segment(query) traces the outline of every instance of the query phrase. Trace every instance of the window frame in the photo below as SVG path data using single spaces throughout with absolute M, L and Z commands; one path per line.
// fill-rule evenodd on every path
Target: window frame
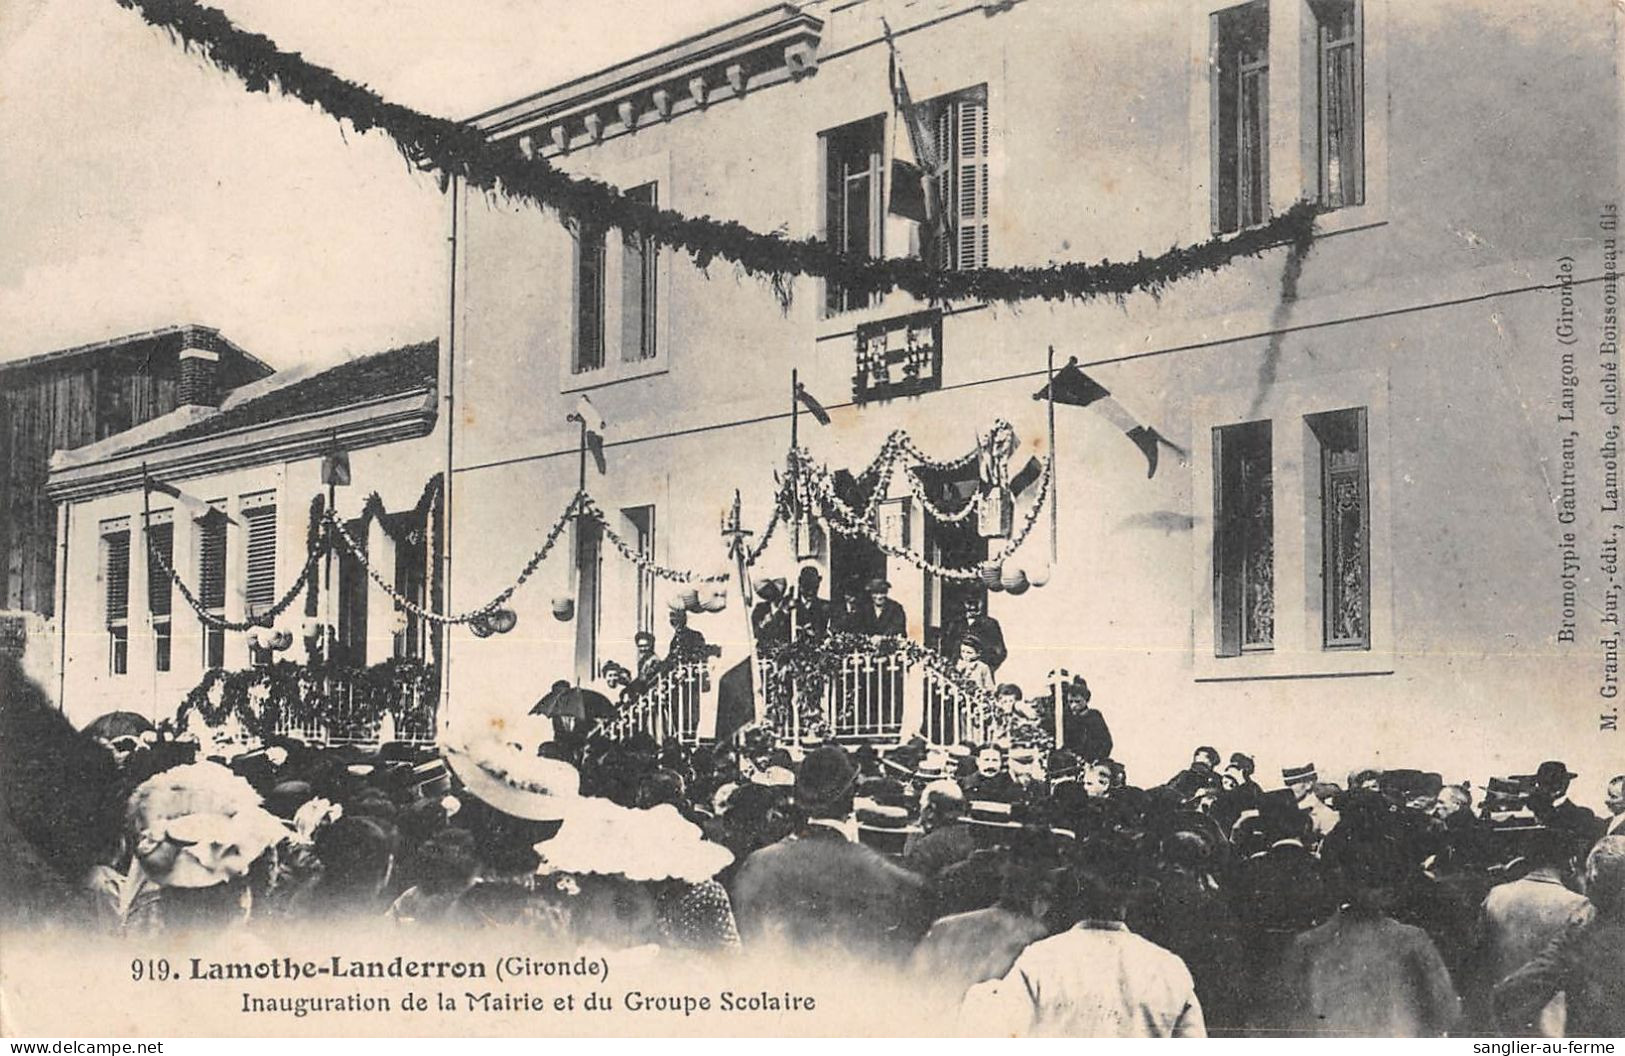
M 1350 407 L 1306 415 L 1305 420 L 1318 445 L 1320 476 L 1318 495 L 1320 534 L 1322 595 L 1320 620 L 1322 648 L 1328 650 L 1370 650 L 1371 640 L 1370 464 L 1366 407 Z M 1334 613 L 1341 598 L 1337 590 L 1338 573 L 1336 548 L 1332 543 L 1339 531 L 1334 500 L 1339 477 L 1353 475 L 1359 490 L 1358 521 L 1360 582 L 1358 600 L 1365 628 L 1359 636 L 1337 637 L 1333 631 Z M 1346 467 L 1334 466 L 1333 432 L 1349 430 L 1339 418 L 1351 418 L 1357 462 L 1351 475 Z
M 126 676 L 129 672 L 129 618 L 133 580 L 132 529 L 129 516 L 101 521 L 98 532 L 99 542 L 98 568 L 101 585 L 103 621 L 108 637 L 107 672 L 110 676 Z M 121 577 L 123 581 L 121 597 L 115 583 Z M 122 552 L 122 576 L 117 566 L 119 553 Z M 122 611 L 114 611 L 121 606 Z
M 1317 149 L 1317 187 L 1316 200 L 1324 209 L 1338 210 L 1363 206 L 1366 199 L 1366 124 L 1364 25 L 1364 0 L 1308 0 L 1309 16 L 1315 21 L 1314 50 L 1317 97 L 1315 138 Z M 1352 74 L 1355 121 L 1355 132 L 1353 152 L 1356 162 L 1353 201 L 1330 202 L 1331 192 L 1330 169 L 1331 152 L 1329 141 L 1331 110 L 1327 89 L 1329 49 L 1347 47 L 1353 53 Z M 1351 10 L 1352 33 L 1348 38 L 1329 42 L 1326 11 L 1345 5 Z
M 849 253 L 853 252 L 851 234 L 844 220 L 851 212 L 851 201 L 846 192 L 856 177 L 847 171 L 837 174 L 838 157 L 858 157 L 859 150 L 839 151 L 842 144 L 867 146 L 867 168 L 864 174 L 867 217 L 863 255 L 871 259 L 885 256 L 886 178 L 885 167 L 888 117 L 883 113 L 868 116 L 819 133 L 821 204 L 821 237 L 837 249 Z M 873 307 L 877 300 L 875 296 L 853 299 L 835 281 L 826 279 L 823 284 L 823 317 L 834 318 Z M 835 189 L 838 176 L 841 190 Z
M 155 551 L 160 552 L 166 565 L 173 567 L 175 550 L 175 528 L 172 510 L 154 511 L 149 515 L 147 529 L 147 605 L 153 633 L 154 667 L 158 673 L 167 673 L 173 669 L 173 614 L 174 586 L 169 576 L 152 556 Z M 168 541 L 162 547 L 156 542 L 160 536 Z
M 270 608 L 277 600 L 281 539 L 278 495 L 275 489 L 242 495 L 238 502 L 238 513 L 242 520 L 243 574 L 242 591 L 246 615 L 253 617 Z M 269 534 L 268 574 L 258 572 L 267 567 L 264 555 L 256 559 L 256 546 L 266 546 L 264 534 Z
M 1267 222 L 1271 215 L 1271 128 L 1270 113 L 1273 34 L 1270 27 L 1271 0 L 1249 0 L 1210 13 L 1209 78 L 1209 144 L 1212 233 L 1233 233 Z M 1257 168 L 1259 215 L 1255 216 L 1243 204 L 1252 198 L 1242 192 L 1242 145 L 1246 137 L 1244 90 L 1250 79 L 1259 86 L 1257 94 L 1259 156 Z M 1227 46 L 1231 28 L 1247 18 L 1256 19 L 1261 11 L 1265 46 L 1260 59 L 1227 58 L 1230 52 L 1242 53 L 1244 48 Z M 1225 156 L 1225 142 L 1234 142 L 1234 157 L 1228 165 Z M 1233 187 L 1234 203 L 1226 206 L 1226 186 Z M 1236 33 L 1245 40 L 1245 29 Z
M 230 549 L 232 538 L 230 523 L 225 511 L 226 499 L 216 499 L 207 503 L 213 512 L 206 515 L 193 532 L 199 584 L 198 598 L 200 606 L 211 616 L 221 619 L 226 617 L 226 599 L 229 592 Z M 200 617 L 201 630 L 200 641 L 202 666 L 206 671 L 225 667 L 225 632 L 223 628 Z M 211 600 L 209 583 L 211 536 L 218 531 L 218 572 L 219 596 L 217 601 Z
M 1215 656 L 1223 657 L 1272 652 L 1275 646 L 1275 597 L 1278 587 L 1274 569 L 1275 539 L 1273 422 L 1264 419 L 1213 426 L 1213 540 Z M 1255 504 L 1247 479 L 1249 447 L 1262 448 L 1249 453 L 1261 457 L 1269 469 L 1265 476 L 1269 502 L 1260 528 L 1265 535 L 1269 560 L 1270 626 L 1267 639 L 1249 636 L 1249 560 L 1254 540 L 1247 509 Z

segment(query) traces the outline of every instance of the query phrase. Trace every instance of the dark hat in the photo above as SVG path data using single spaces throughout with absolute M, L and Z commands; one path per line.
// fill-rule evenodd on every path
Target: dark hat
M 1251 776 L 1255 770 L 1255 761 L 1249 756 L 1242 753 L 1233 753 L 1229 760 L 1229 767 L 1247 776 Z
M 1534 776 L 1536 783 L 1540 785 L 1554 784 L 1570 781 L 1580 776 L 1568 770 L 1563 762 L 1553 760 L 1541 763 Z
M 277 783 L 266 797 L 265 805 L 270 812 L 284 819 L 291 819 L 299 807 L 315 795 L 310 783 L 302 780 L 288 780 Z
M 891 585 L 886 579 L 879 577 L 868 580 L 865 586 L 865 590 L 872 593 L 877 592 L 890 591 Z
M 785 588 L 783 581 L 778 579 L 766 579 L 755 585 L 755 593 L 757 597 L 767 601 L 775 601 L 783 596 Z
M 1211 758 L 1216 766 L 1221 757 L 1218 751 L 1214 747 L 1204 745 L 1197 748 L 1193 753 L 1193 758 L 1197 756 L 1205 756 Z
M 634 636 L 634 643 L 647 643 L 652 645 L 656 642 L 656 638 L 653 633 L 646 631 L 639 631 Z
M 810 752 L 803 761 L 795 780 L 794 790 L 797 803 L 804 807 L 826 806 L 836 802 L 850 790 L 857 776 L 857 768 L 846 751 L 838 746 L 828 745 Z
M 1304 782 L 1314 782 L 1318 776 L 1315 764 L 1310 763 L 1299 767 L 1285 767 L 1282 771 L 1283 783 L 1289 785 Z

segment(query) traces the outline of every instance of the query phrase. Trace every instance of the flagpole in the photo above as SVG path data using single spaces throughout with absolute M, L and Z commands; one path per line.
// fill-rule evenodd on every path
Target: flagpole
M 790 403 L 791 410 L 790 445 L 793 457 L 798 448 L 799 394 L 799 384 L 798 369 L 792 368 Z M 801 494 L 798 481 L 793 483 L 796 500 L 794 514 L 791 527 L 792 549 L 792 558 L 798 561 L 801 551 L 801 517 L 800 500 Z
M 1048 349 L 1047 372 L 1047 409 L 1050 477 L 1049 486 L 1049 503 L 1051 570 L 1058 562 L 1058 489 L 1056 477 L 1057 462 L 1054 375 L 1055 348 L 1051 344 Z
M 142 534 L 143 557 L 142 567 L 147 570 L 147 582 L 144 594 L 146 601 L 146 621 L 149 636 L 155 636 L 155 627 L 153 618 L 151 588 L 152 578 L 150 568 L 153 557 L 150 541 L 150 493 L 147 461 L 142 462 Z M 156 650 L 153 657 L 148 714 L 156 721 L 158 696 Z M 128 666 L 128 644 L 126 644 L 126 666 Z M 173 637 L 171 637 L 171 650 L 173 653 Z
M 745 622 L 749 662 L 750 683 L 753 688 L 753 702 L 758 720 L 766 718 L 766 686 L 760 684 L 756 637 L 751 617 L 751 605 L 752 591 L 749 583 L 744 540 L 747 533 L 742 526 L 740 490 L 736 488 L 730 519 L 731 523 L 728 533 L 735 560 L 736 570 Z

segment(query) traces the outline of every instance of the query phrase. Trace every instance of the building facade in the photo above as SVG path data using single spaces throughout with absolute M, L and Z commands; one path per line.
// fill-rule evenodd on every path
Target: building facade
M 1201 743 L 1256 755 L 1263 769 L 1314 761 L 1333 776 L 1361 766 L 1419 766 L 1474 781 L 1566 755 L 1591 799 L 1618 764 L 1606 678 L 1606 349 L 1600 348 L 1617 166 L 1616 12 L 1578 1 L 1525 10 L 1384 0 L 1165 0 L 1113 3 L 864 0 L 780 5 L 471 119 L 490 136 L 674 210 L 834 241 L 854 254 L 929 257 L 953 269 L 1132 259 L 1257 226 L 1303 200 L 1323 208 L 1307 253 L 1288 245 L 1118 301 L 924 304 L 901 293 L 870 301 L 801 277 L 787 306 L 770 285 L 594 225 L 453 192 L 451 608 L 478 605 L 509 584 L 576 488 L 578 425 L 566 418 L 584 393 L 606 422 L 605 473 L 588 468 L 588 487 L 619 536 L 666 565 L 708 572 L 729 567 L 719 527 L 738 489 L 746 529 L 766 525 L 789 441 L 792 372 L 832 413 L 829 427 L 800 418 L 799 441 L 832 470 L 862 471 L 896 428 L 936 459 L 964 455 L 1002 418 L 1019 438 L 1016 461 L 1049 455 L 1042 388 L 1052 346 L 1170 442 L 1155 476 L 1118 426 L 1089 408 L 1057 408 L 1054 557 L 1047 513 L 1009 565 L 1050 568 L 1046 586 L 988 598 L 1010 649 L 998 679 L 1040 689 L 1057 667 L 1085 675 L 1136 783 L 1161 782 Z M 554 682 L 633 655 L 633 633 L 652 628 L 664 646 L 670 587 L 588 537 L 513 598 L 524 634 L 451 640 L 450 709 L 474 717 L 520 714 Z M 868 545 L 825 532 L 794 553 L 782 535 L 763 558 L 781 574 L 809 556 L 837 594 L 884 575 L 915 639 L 933 643 L 964 588 Z M 877 512 L 876 533 L 947 566 L 973 567 L 1002 543 L 926 513 L 955 492 L 897 473 Z M 737 594 L 727 609 L 690 618 L 730 662 L 747 648 Z M 571 621 L 550 614 L 564 595 L 576 601 Z M 913 106 L 899 111 L 894 68 Z
M 370 587 L 366 568 L 346 548 L 313 562 L 307 587 L 278 612 L 275 606 L 303 580 L 328 493 L 323 463 L 342 451 L 349 481 L 333 488 L 334 507 L 372 566 L 400 593 L 423 606 L 437 601 L 431 523 L 440 463 L 430 438 L 437 416 L 438 345 L 430 341 L 368 356 L 319 371 L 297 368 L 235 391 L 216 407 L 185 408 L 97 443 L 53 457 L 48 491 L 59 505 L 60 545 L 65 561 L 57 599 L 61 628 L 60 700 L 65 713 L 79 725 L 111 710 L 132 710 L 156 721 L 174 717 L 183 699 L 213 669 L 232 671 L 278 659 L 315 660 L 323 654 L 356 668 L 394 656 L 438 660 L 432 629 L 400 613 L 388 594 Z M 239 623 L 274 614 L 266 631 L 225 629 L 212 620 Z

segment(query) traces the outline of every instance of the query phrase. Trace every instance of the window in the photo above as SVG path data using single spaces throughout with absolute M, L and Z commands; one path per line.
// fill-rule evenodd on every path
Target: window
M 154 662 L 156 671 L 166 672 L 171 670 L 171 658 L 173 595 L 173 584 L 166 570 L 173 561 L 174 526 L 167 513 L 152 514 L 148 529 L 148 546 L 149 550 L 147 570 L 148 600 L 154 636 Z
M 657 352 L 658 244 L 649 236 L 623 231 L 622 306 L 622 334 L 621 357 L 623 362 L 635 363 L 655 359 Z M 652 182 L 625 191 L 628 198 L 653 206 L 658 204 L 658 186 Z
M 274 493 L 263 493 L 255 496 L 244 496 L 241 506 L 246 536 L 246 554 L 244 596 L 249 615 L 256 615 L 270 608 L 276 600 L 277 528 L 277 510 Z
M 575 253 L 574 285 L 575 305 L 575 332 L 572 373 L 579 374 L 602 369 L 605 364 L 605 282 L 607 247 L 606 231 L 603 226 L 584 218 L 574 223 Z
M 428 589 L 427 510 L 386 516 L 385 528 L 394 544 L 396 592 L 420 607 L 429 605 Z M 396 609 L 399 629 L 394 635 L 394 656 L 402 658 L 428 659 L 427 621 L 407 611 Z
M 1332 209 L 1364 203 L 1364 97 L 1361 10 L 1358 0 L 1311 0 L 1310 5 L 1316 23 L 1318 86 L 1319 203 Z
M 834 248 L 846 254 L 864 257 L 876 257 L 882 255 L 882 225 L 883 219 L 881 166 L 884 119 L 877 116 L 823 134 L 826 168 L 825 191 L 825 238 Z M 826 306 L 828 313 L 833 314 L 867 306 L 870 298 L 852 293 L 832 280 L 826 283 Z
M 128 671 L 128 627 L 130 580 L 130 535 L 128 518 L 103 523 L 101 537 L 105 622 L 108 630 L 109 654 L 108 670 L 111 675 L 125 675 Z
M 1264 222 L 1268 212 L 1269 19 L 1267 2 L 1257 1 L 1215 13 L 1212 17 L 1211 115 L 1213 227 L 1216 232 L 1227 232 Z
M 1275 636 L 1274 531 L 1271 424 L 1266 420 L 1216 428 L 1213 437 L 1215 468 L 1214 522 L 1216 526 L 1214 564 L 1215 653 L 1221 657 L 1272 650 Z
M 225 618 L 225 590 L 228 522 L 222 509 L 223 501 L 210 503 L 213 508 L 197 527 L 199 604 L 209 615 L 221 619 Z M 206 620 L 203 624 L 203 664 L 206 669 L 222 668 L 224 664 L 224 630 Z
M 1320 478 L 1323 593 L 1322 607 L 1323 647 L 1327 649 L 1369 649 L 1371 644 L 1370 601 L 1370 534 L 1369 487 L 1365 408 L 1356 408 L 1307 416 L 1307 422 L 1320 447 Z
M 936 140 L 933 153 L 943 163 L 937 178 L 936 200 L 944 205 L 944 224 L 934 252 L 941 267 L 960 270 L 987 267 L 989 262 L 989 171 L 990 135 L 986 85 L 929 101 L 923 104 L 936 114 Z
M 651 505 L 623 509 L 622 514 L 630 529 L 631 543 L 636 552 L 651 560 L 654 556 L 655 530 L 655 508 Z M 647 568 L 641 566 L 638 570 L 635 604 L 636 631 L 654 633 L 655 575 Z
M 328 659 L 364 667 L 367 662 L 367 644 L 370 586 L 366 570 L 361 558 L 344 548 L 338 552 L 337 591 L 338 621 L 334 654 Z M 363 520 L 357 519 L 346 522 L 346 528 L 351 538 L 357 540 L 364 552 L 368 545 L 367 532 Z

